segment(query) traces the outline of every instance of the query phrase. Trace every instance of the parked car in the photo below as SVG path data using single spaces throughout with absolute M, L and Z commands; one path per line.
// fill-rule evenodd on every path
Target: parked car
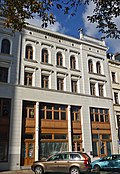
M 104 157 L 94 161 L 91 163 L 91 170 L 99 171 L 102 170 L 111 170 L 115 169 L 120 170 L 120 154 L 112 154 L 108 156 L 106 156 Z
M 31 168 L 35 173 L 36 174 L 42 174 L 46 172 L 60 172 L 74 174 L 80 174 L 82 172 L 90 171 L 91 167 L 90 163 L 91 159 L 90 158 L 86 153 L 74 152 L 61 152 L 63 153 L 58 153 L 51 156 L 46 159 L 38 161 L 33 162 Z

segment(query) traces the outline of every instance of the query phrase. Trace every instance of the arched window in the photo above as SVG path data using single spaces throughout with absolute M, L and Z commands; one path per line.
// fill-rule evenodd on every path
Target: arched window
M 101 74 L 101 66 L 99 60 L 96 64 L 96 69 L 98 74 Z
M 72 69 L 76 69 L 76 61 L 74 56 L 70 56 L 70 68 Z
M 91 59 L 89 60 L 88 61 L 88 66 L 89 72 L 93 72 L 93 63 Z
M 26 48 L 25 58 L 29 60 L 32 60 L 33 58 L 33 47 L 31 45 L 27 45 Z
M 61 52 L 58 52 L 57 55 L 57 65 L 62 66 L 63 66 L 63 57 Z
M 2 40 L 1 53 L 11 54 L 10 53 L 10 41 L 8 39 L 4 39 Z
M 49 58 L 48 50 L 46 49 L 42 49 L 42 62 L 44 63 L 48 63 L 48 56 Z

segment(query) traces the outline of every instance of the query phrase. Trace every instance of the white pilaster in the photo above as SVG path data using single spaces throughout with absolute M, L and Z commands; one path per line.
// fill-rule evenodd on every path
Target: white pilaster
M 71 152 L 72 150 L 72 138 L 71 131 L 72 133 L 71 128 L 71 107 L 72 106 L 68 105 L 68 151 Z
M 38 160 L 39 154 L 39 102 L 36 102 L 36 112 L 35 125 L 35 161 Z

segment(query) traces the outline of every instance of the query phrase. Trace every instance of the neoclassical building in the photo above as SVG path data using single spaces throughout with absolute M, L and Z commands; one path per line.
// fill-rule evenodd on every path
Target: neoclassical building
M 112 94 L 109 70 L 106 54 L 107 48 L 104 41 L 84 35 L 81 30 L 80 38 L 76 38 L 55 32 L 29 25 L 21 32 L 14 33 L 9 29 L 3 27 L 4 18 L 1 18 L 0 23 L 0 120 L 0 170 L 6 169 L 10 169 L 14 170 L 30 166 L 33 161 L 50 155 L 59 151 L 83 151 L 88 153 L 93 159 L 97 157 L 104 156 L 113 153 L 117 153 L 118 148 L 116 130 L 116 124 L 114 116 Z

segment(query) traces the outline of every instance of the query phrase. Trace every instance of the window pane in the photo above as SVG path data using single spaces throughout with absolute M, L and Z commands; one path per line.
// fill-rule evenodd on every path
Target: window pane
M 46 111 L 46 119 L 52 119 L 52 111 Z
M 54 118 L 55 120 L 59 120 L 59 112 L 54 112 Z
M 1 53 L 11 54 L 10 53 L 10 41 L 6 39 L 3 39 L 2 42 Z
M 40 137 L 40 139 L 52 139 L 52 134 L 41 134 Z
M 67 136 L 64 134 L 54 134 L 54 139 L 66 139 Z
M 110 135 L 108 134 L 103 134 L 102 137 L 102 139 L 110 139 Z
M 66 112 L 61 112 L 61 120 L 66 120 Z

